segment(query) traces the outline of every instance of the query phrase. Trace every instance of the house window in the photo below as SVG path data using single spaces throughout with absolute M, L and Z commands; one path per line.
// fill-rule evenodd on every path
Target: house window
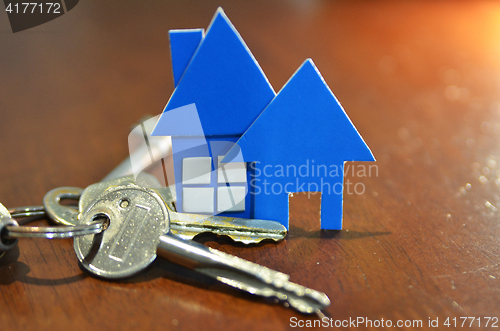
M 223 164 L 221 162 L 224 156 L 221 155 L 217 157 L 217 170 L 211 171 L 212 157 L 194 157 L 184 158 L 182 162 L 182 184 L 183 188 L 182 192 L 183 204 L 182 202 L 183 211 L 187 213 L 195 213 L 212 214 L 226 212 L 241 212 L 245 211 L 245 202 L 247 177 L 246 164 L 242 162 Z
M 214 187 L 183 187 L 183 209 L 185 212 L 213 214 L 214 210 Z
M 182 178 L 183 184 L 210 184 L 211 180 L 211 157 L 192 157 L 183 159 Z
M 245 210 L 245 186 L 219 186 L 217 189 L 217 212 L 241 212 Z
M 245 183 L 247 178 L 246 173 L 246 167 L 244 162 L 236 162 L 232 163 L 220 164 L 224 156 L 218 156 L 218 183 L 232 184 L 233 183 Z

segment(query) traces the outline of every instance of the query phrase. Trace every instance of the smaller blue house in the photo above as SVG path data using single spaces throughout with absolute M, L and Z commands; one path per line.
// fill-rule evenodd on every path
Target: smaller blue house
M 310 191 L 321 192 L 321 229 L 342 229 L 343 167 L 346 161 L 375 161 L 372 154 L 311 60 L 306 60 L 277 95 L 272 88 L 257 62 L 223 11 L 219 8 L 205 36 L 202 30 L 175 30 L 170 32 L 170 37 L 175 89 L 153 132 L 157 136 L 171 135 L 177 196 L 177 210 L 183 212 L 274 220 L 288 227 L 289 217 L 289 197 L 290 193 Z
M 313 63 L 310 59 L 305 61 L 253 124 L 242 136 L 228 153 L 223 162 L 252 162 L 255 174 L 251 184 L 255 192 L 254 218 L 276 220 L 287 226 L 289 218 L 289 194 L 303 192 L 321 192 L 321 228 L 337 230 L 342 228 L 343 191 L 344 165 L 345 161 L 374 161 L 374 157 Z

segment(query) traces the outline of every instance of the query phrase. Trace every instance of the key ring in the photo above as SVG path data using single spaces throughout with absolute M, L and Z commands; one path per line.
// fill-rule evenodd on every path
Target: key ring
M 38 216 L 45 216 L 45 208 L 42 206 L 29 206 L 27 207 L 22 207 L 9 209 L 10 217 L 5 216 L 0 218 L 0 252 L 9 250 L 17 244 L 18 238 L 36 238 L 61 239 L 93 234 L 97 234 L 105 230 L 108 224 L 106 220 L 97 220 L 85 225 L 70 226 L 40 227 L 36 227 L 21 225 L 14 218 L 20 218 Z M 21 224 L 26 224 L 34 220 L 31 219 L 24 222 L 20 221 Z
M 15 218 L 17 217 L 21 218 L 26 217 L 40 216 L 44 216 L 45 214 L 45 210 L 43 206 L 28 206 L 24 207 L 20 207 L 8 209 L 9 214 L 10 212 L 11 218 Z M 17 223 L 24 224 L 28 223 L 32 220 L 30 220 L 26 222 L 19 222 Z
M 18 238 L 35 238 L 60 239 L 71 238 L 77 236 L 82 236 L 86 235 L 97 234 L 105 230 L 107 226 L 105 221 L 94 221 L 86 225 L 67 226 L 45 227 L 20 226 L 12 225 L 6 225 L 1 237 L 11 239 Z

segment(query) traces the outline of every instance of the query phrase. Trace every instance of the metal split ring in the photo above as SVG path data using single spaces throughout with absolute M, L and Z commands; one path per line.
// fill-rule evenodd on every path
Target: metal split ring
M 11 217 L 4 217 L 0 218 L 0 250 L 2 250 L 2 242 L 9 243 L 8 246 L 14 246 L 17 238 L 36 238 L 59 239 L 69 238 L 79 236 L 97 234 L 105 230 L 108 224 L 106 220 L 97 220 L 85 225 L 44 227 L 19 226 L 19 223 L 13 218 L 20 217 L 45 216 L 45 210 L 43 206 L 30 206 L 11 209 L 9 211 Z
M 44 216 L 45 214 L 45 210 L 43 206 L 27 206 L 25 207 L 21 207 L 8 209 L 8 211 L 12 217 L 12 218 L 17 217 L 23 217 L 40 216 Z
M 58 239 L 71 238 L 71 237 L 95 234 L 102 232 L 106 227 L 106 221 L 94 221 L 85 225 L 67 226 L 45 227 L 38 227 L 9 225 L 5 226 L 5 235 L 3 232 L 1 237 L 10 239 L 19 238 L 35 238 Z

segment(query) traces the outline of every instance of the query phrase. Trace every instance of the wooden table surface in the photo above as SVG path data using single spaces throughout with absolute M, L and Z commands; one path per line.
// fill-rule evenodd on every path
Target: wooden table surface
M 292 275 L 290 280 L 327 293 L 333 302 L 325 312 L 332 322 L 363 318 L 376 322 L 421 321 L 426 328 L 429 320 L 462 324 L 460 317 L 476 317 L 473 326 L 485 326 L 488 317 L 500 318 L 500 136 L 500 2 L 370 1 L 238 1 L 81 1 L 72 11 L 49 23 L 18 33 L 12 33 L 5 14 L 0 14 L 0 200 L 7 208 L 40 204 L 45 193 L 58 186 L 85 186 L 98 181 L 128 155 L 127 137 L 132 124 L 145 114 L 159 115 L 173 90 L 168 29 L 207 27 L 218 5 L 222 6 L 260 63 L 277 91 L 306 58 L 312 58 L 378 160 L 370 176 L 349 172 L 345 178 L 365 189 L 363 194 L 344 194 L 344 231 L 319 231 L 319 195 L 295 195 L 291 200 L 291 228 L 285 241 L 248 247 L 210 236 L 200 238 L 205 244 Z M 239 292 L 164 261 L 156 261 L 150 269 L 131 279 L 119 282 L 97 279 L 80 270 L 71 240 L 24 239 L 0 260 L 0 322 L 2 330 L 61 329 L 254 330 L 284 330 L 315 319 Z

